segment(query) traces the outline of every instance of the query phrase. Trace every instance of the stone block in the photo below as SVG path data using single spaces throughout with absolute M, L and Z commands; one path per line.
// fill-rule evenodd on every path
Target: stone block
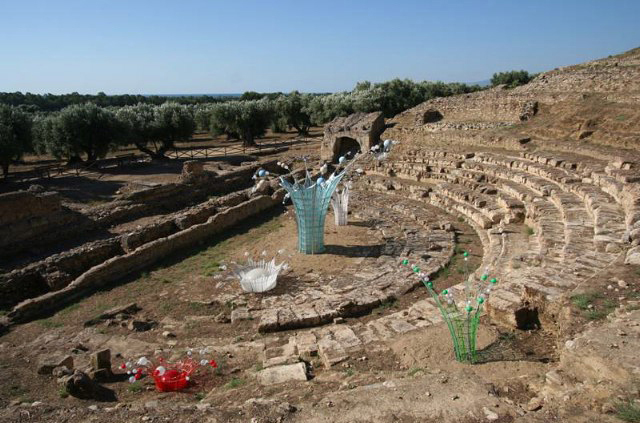
M 91 365 L 94 370 L 99 370 L 103 369 L 106 370 L 111 371 L 111 353 L 110 349 L 104 349 L 99 351 L 98 351 L 91 354 Z
M 319 354 L 322 361 L 326 368 L 329 369 L 334 365 L 347 360 L 349 356 L 341 345 L 337 341 L 326 338 L 324 338 L 318 343 L 319 350 Z
M 247 308 L 245 307 L 239 307 L 231 311 L 231 323 L 234 323 L 245 320 L 250 320 L 251 316 Z
M 308 377 L 305 363 L 301 362 L 299 363 L 291 364 L 267 368 L 259 372 L 257 376 L 259 381 L 263 385 L 271 385 L 294 381 L 307 381 Z
M 58 367 L 65 366 L 69 369 L 73 369 L 74 365 L 73 357 L 69 355 L 63 356 L 49 356 L 41 357 L 39 361 L 38 374 L 52 374 L 53 370 Z

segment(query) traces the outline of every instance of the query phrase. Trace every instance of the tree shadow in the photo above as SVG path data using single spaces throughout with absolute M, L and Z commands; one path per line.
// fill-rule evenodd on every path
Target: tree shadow
M 370 228 L 371 228 L 382 222 L 375 219 L 368 219 L 366 220 L 349 222 L 348 225 L 352 226 Z
M 330 254 L 343 256 L 350 257 L 379 257 L 384 247 L 384 244 L 378 244 L 374 245 L 349 245 L 345 246 L 341 245 L 325 245 L 325 254 Z
M 476 364 L 483 364 L 492 362 L 509 361 L 523 361 L 549 363 L 553 359 L 550 357 L 541 357 L 534 353 L 525 351 L 517 347 L 511 339 L 506 338 L 502 339 L 498 339 L 484 348 L 477 351 L 477 359 Z

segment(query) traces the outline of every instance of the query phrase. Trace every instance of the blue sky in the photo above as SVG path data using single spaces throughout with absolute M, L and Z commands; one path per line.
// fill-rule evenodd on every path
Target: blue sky
M 474 1 L 438 0 L 344 0 L 340 1 L 276 0 L 72 0 L 0 0 L 0 91 L 108 93 L 235 93 L 249 90 L 325 92 L 351 89 L 358 80 L 383 81 L 397 77 L 417 80 L 476 81 L 489 79 L 493 72 L 515 68 L 537 72 L 618 53 L 640 45 L 640 0 L 478 0 Z

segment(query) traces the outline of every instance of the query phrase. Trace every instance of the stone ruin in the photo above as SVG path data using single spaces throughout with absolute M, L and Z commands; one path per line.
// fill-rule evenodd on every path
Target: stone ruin
M 367 150 L 382 137 L 400 140 L 404 149 L 392 152 L 389 160 L 363 172 L 353 185 L 353 218 L 367 223 L 374 247 L 349 250 L 355 260 L 334 278 L 307 271 L 295 290 L 248 297 L 236 290 L 216 292 L 216 298 L 201 298 L 198 304 L 235 304 L 230 315 L 187 315 L 161 320 L 144 332 L 163 334 L 141 340 L 111 333 L 86 335 L 93 326 L 122 328 L 136 321 L 151 327 L 146 318 L 118 310 L 101 313 L 85 332 L 87 352 L 77 354 L 77 359 L 101 352 L 108 342 L 113 354 L 183 346 L 194 324 L 227 329 L 226 336 L 198 339 L 229 359 L 229 376 L 267 386 L 270 398 L 254 398 L 257 389 L 228 391 L 217 386 L 197 405 L 215 421 L 245 420 L 260 407 L 280 413 L 273 421 L 389 421 L 391 410 L 406 421 L 503 421 L 526 422 L 572 421 L 576 409 L 583 421 L 608 421 L 618 398 L 637 397 L 638 351 L 640 308 L 638 278 L 611 276 L 627 266 L 640 266 L 640 155 L 637 151 L 593 143 L 525 137 L 510 143 L 511 134 L 491 132 L 536 121 L 556 97 L 550 80 L 573 87 L 571 70 L 542 75 L 533 84 L 546 86 L 541 98 L 530 87 L 508 90 L 502 88 L 427 102 L 391 119 L 395 126 L 385 131 L 381 113 L 359 114 L 335 120 L 326 126 L 321 153 L 323 160 L 333 160 L 351 149 Z M 136 217 L 163 214 L 153 223 L 99 240 L 90 240 L 64 252 L 4 269 L 0 282 L 4 305 L 13 307 L 6 317 L 14 324 L 36 318 L 43 309 L 54 310 L 73 298 L 152 265 L 172 252 L 190 247 L 281 204 L 283 194 L 276 185 L 254 195 L 245 183 L 258 168 L 255 164 L 224 175 L 209 174 L 197 163 L 187 164 L 181 182 L 128 193 L 109 205 L 82 212 L 82 217 L 101 228 Z M 410 257 L 438 284 L 438 278 L 454 270 L 459 247 L 475 243 L 480 269 L 490 268 L 500 281 L 487 303 L 488 322 L 516 337 L 544 331 L 548 336 L 541 340 L 554 351 L 544 358 L 534 354 L 521 360 L 490 363 L 465 373 L 437 348 L 445 328 L 436 305 L 398 265 L 401 258 Z M 51 210 L 50 229 L 57 232 L 71 221 L 68 212 L 48 194 L 20 194 L 3 198 L 13 201 L 24 197 L 24 209 L 12 216 L 9 207 L 0 208 L 1 221 L 26 230 L 21 240 L 38 239 L 45 208 Z M 599 312 L 604 306 L 597 303 L 582 311 L 571 304 L 574 295 L 602 288 L 608 299 L 619 301 L 607 318 L 582 326 L 581 313 Z M 157 401 L 139 412 L 132 406 L 120 416 L 122 421 L 147 414 L 164 416 L 191 412 L 168 401 Z M 69 349 L 67 338 L 46 333 L 43 342 L 26 344 L 27 355 L 44 354 L 39 347 Z M 67 361 L 54 360 L 42 369 L 68 368 L 64 381 L 70 387 L 90 385 Z M 584 68 L 578 68 L 578 80 L 593 80 Z M 459 228 L 465 228 L 470 238 L 461 243 Z M 455 282 L 446 288 L 461 293 L 463 285 Z M 606 95 L 611 100 L 625 94 L 621 89 Z M 10 406 L 7 412 L 19 416 L 20 406 Z M 412 354 L 425 358 L 420 366 L 412 361 Z M 618 73 L 607 64 L 607 78 Z M 181 293 L 182 302 L 198 299 Z M 379 368 L 370 363 L 387 359 Z M 213 188 L 219 197 L 208 200 Z
M 360 151 L 367 151 L 374 145 L 380 141 L 380 136 L 384 130 L 385 126 L 383 115 L 380 111 L 371 113 L 358 113 L 345 117 L 338 117 L 324 126 L 324 135 L 321 147 L 321 159 L 330 162 L 336 162 L 339 157 L 344 155 L 349 152 L 354 153 Z

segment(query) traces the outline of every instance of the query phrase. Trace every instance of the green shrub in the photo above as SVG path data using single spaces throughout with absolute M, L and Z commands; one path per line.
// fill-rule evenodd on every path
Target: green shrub
M 518 71 L 515 70 L 511 71 L 494 73 L 491 79 L 491 84 L 493 87 L 504 84 L 508 88 L 514 88 L 518 86 L 524 85 L 531 81 L 536 75 L 530 74 L 524 70 Z

